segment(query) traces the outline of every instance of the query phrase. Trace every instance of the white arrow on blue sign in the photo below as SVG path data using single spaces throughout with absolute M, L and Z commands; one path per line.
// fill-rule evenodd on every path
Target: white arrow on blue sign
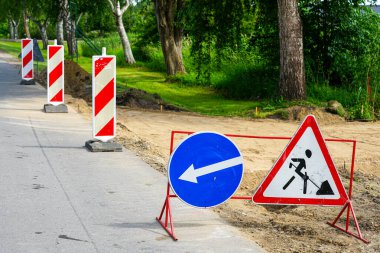
M 168 166 L 168 173 L 169 181 L 174 192 L 180 199 L 191 206 L 205 208 L 216 206 L 226 201 L 233 195 L 240 185 L 243 175 L 243 159 L 239 150 L 235 144 L 228 138 L 221 134 L 213 132 L 198 132 L 189 136 L 178 145 L 172 154 Z

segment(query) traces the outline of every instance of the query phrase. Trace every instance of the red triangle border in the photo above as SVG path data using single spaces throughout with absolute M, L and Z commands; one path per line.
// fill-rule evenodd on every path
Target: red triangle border
M 304 120 L 274 165 L 254 194 L 252 199 L 254 203 L 261 204 L 295 205 L 313 205 L 336 206 L 343 206 L 349 199 L 345 189 L 327 148 L 326 144 L 319 128 L 316 120 L 313 115 L 308 115 Z M 340 199 L 302 198 L 265 197 L 263 194 L 282 166 L 285 161 L 308 127 L 311 127 L 325 159 L 333 179 L 340 195 Z

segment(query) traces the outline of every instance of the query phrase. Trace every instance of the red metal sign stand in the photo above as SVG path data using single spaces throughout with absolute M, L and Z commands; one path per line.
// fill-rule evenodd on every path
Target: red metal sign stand
M 353 186 L 354 170 L 354 166 L 356 150 L 356 140 L 343 140 L 346 142 L 350 142 L 353 144 L 352 153 L 351 169 L 350 176 L 349 192 L 348 195 L 349 199 L 348 200 L 343 207 L 341 211 L 333 222 L 327 222 L 329 225 L 339 230 L 360 240 L 367 244 L 370 242 L 364 238 L 363 238 L 354 210 L 352 202 L 352 190 Z M 339 219 L 342 215 L 344 213 L 345 209 L 347 209 L 346 220 L 345 228 L 342 228 L 337 225 L 336 224 Z M 355 223 L 355 227 L 356 229 L 357 235 L 349 231 L 350 217 L 350 211 L 352 214 L 352 216 Z M 331 139 L 330 141 L 338 141 L 340 140 L 335 140 Z
M 356 140 L 340 139 L 325 139 L 325 141 L 332 142 L 338 142 L 353 143 L 352 156 L 349 188 L 348 201 L 344 204 L 342 209 L 336 218 L 333 222 L 326 222 L 331 226 L 339 230 L 364 242 L 365 243 L 370 243 L 362 235 L 360 229 L 354 210 L 352 202 L 352 193 L 354 173 L 354 165 L 356 150 Z M 159 216 L 155 218 L 159 223 L 172 238 L 172 239 L 176 241 L 179 239 L 175 236 L 174 229 L 174 224 L 170 202 L 171 197 L 176 199 L 177 195 L 171 193 L 170 187 L 170 183 L 168 181 L 165 200 Z M 258 139 L 279 140 L 290 140 L 292 137 L 268 136 L 256 136 L 246 135 L 224 134 L 228 137 L 243 138 Z M 176 134 L 185 134 L 189 135 L 195 133 L 188 131 L 172 131 L 171 134 L 170 151 L 170 155 L 173 151 L 174 145 L 174 138 Z M 346 209 L 347 209 L 346 221 L 345 228 L 341 228 L 336 224 Z M 357 234 L 349 231 L 349 226 L 351 217 L 350 214 L 351 213 L 354 221 Z M 244 200 L 251 200 L 253 196 L 232 196 L 231 199 Z

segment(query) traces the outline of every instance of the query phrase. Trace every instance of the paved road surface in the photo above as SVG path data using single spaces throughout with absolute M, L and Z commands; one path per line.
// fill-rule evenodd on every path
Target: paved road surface
M 84 119 L 70 108 L 68 114 L 45 114 L 42 109 L 46 99 L 46 90 L 40 86 L 19 86 L 20 78 L 16 66 L 8 63 L 9 56 L 0 52 L 0 253 L 22 253 L 67 252 L 71 253 L 148 252 L 264 252 L 254 243 L 244 238 L 238 230 L 223 222 L 213 211 L 190 208 L 176 200 L 172 200 L 176 231 L 179 241 L 174 242 L 155 220 L 163 203 L 167 179 L 162 175 L 150 167 L 128 150 L 118 153 L 90 153 L 83 147 L 85 142 L 91 138 L 91 122 Z

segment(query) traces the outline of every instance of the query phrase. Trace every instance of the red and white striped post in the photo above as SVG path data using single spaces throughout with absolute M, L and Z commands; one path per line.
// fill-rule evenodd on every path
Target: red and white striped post
M 21 73 L 22 75 L 22 79 L 28 81 L 34 78 L 33 71 L 33 40 L 31 39 L 22 39 L 21 42 L 21 53 L 22 65 L 22 69 Z
M 102 56 L 92 56 L 92 82 L 93 100 L 92 104 L 93 108 L 93 137 L 103 142 L 107 142 L 115 137 L 116 123 L 116 57 L 114 56 L 106 55 L 106 48 L 102 48 Z
M 47 55 L 48 60 L 47 65 L 47 99 L 49 103 L 55 106 L 59 105 L 64 103 L 64 49 L 63 45 L 57 45 L 57 41 L 54 39 L 54 45 L 49 45 Z

